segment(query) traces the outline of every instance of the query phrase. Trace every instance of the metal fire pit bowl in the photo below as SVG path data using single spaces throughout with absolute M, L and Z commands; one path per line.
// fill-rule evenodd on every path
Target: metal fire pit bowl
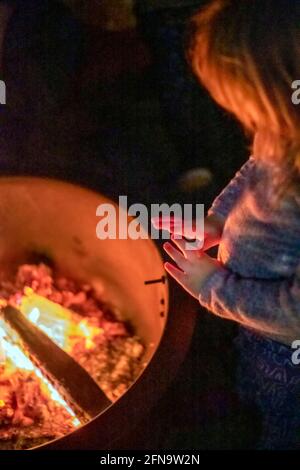
M 101 195 L 81 187 L 60 181 L 40 178 L 22 177 L 1 177 L 0 182 L 0 256 L 1 276 L 5 277 L 12 270 L 35 255 L 49 258 L 60 271 L 74 279 L 84 281 L 94 286 L 106 302 L 119 310 L 124 318 L 129 320 L 146 346 L 145 361 L 147 365 L 131 387 L 119 400 L 86 425 L 66 436 L 39 447 L 45 449 L 119 449 L 145 414 L 149 412 L 175 376 L 187 352 L 194 327 L 196 304 L 174 288 L 170 297 L 162 260 L 158 250 L 152 240 L 99 240 L 96 235 L 96 227 L 99 220 L 96 215 L 96 209 L 101 203 L 113 203 Z M 146 283 L 146 281 L 160 280 L 165 282 Z M 118 215 L 119 208 L 115 206 Z

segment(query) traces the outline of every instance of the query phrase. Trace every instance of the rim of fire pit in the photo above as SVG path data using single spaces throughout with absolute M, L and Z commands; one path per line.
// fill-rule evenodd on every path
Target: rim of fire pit
M 84 425 L 60 438 L 56 438 L 41 445 L 32 448 L 29 450 L 67 450 L 71 449 L 84 450 L 111 450 L 121 448 L 123 442 L 127 442 L 130 431 L 136 427 L 145 415 L 148 415 L 158 400 L 165 392 L 174 378 L 188 351 L 194 329 L 198 307 L 197 303 L 174 284 L 166 280 L 164 284 L 164 304 L 160 306 L 163 313 L 162 320 L 164 324 L 163 331 L 157 344 L 156 348 L 147 363 L 128 390 L 96 417 Z M 0 176 L 0 195 L 3 185 L 16 186 L 25 185 L 50 185 L 54 188 L 68 188 L 91 198 L 100 198 L 119 208 L 115 202 L 98 192 L 76 184 L 53 178 L 22 176 Z M 150 247 L 160 263 L 164 274 L 163 261 L 159 248 L 160 242 L 154 243 L 151 239 L 143 240 Z

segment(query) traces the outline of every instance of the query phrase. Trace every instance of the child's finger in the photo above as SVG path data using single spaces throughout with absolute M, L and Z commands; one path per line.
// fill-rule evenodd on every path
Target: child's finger
M 182 226 L 182 220 L 178 218 L 166 217 L 153 217 L 151 220 L 153 226 L 157 229 L 164 229 L 170 231 L 172 231 L 173 228 L 178 226 L 178 227 Z
M 184 270 L 184 268 L 186 264 L 186 259 L 182 253 L 175 248 L 172 244 L 167 242 L 167 243 L 164 244 L 164 248 L 167 253 L 180 268 Z
M 183 254 L 185 254 L 185 249 L 186 241 L 182 238 L 177 238 L 172 235 L 171 238 L 172 242 L 176 245 Z
M 183 286 L 184 285 L 185 277 L 185 273 L 176 267 L 172 265 L 173 264 L 167 262 L 164 266 L 166 271 L 181 285 Z
M 192 257 L 198 257 L 201 252 L 202 254 L 201 249 L 204 243 L 199 240 L 198 240 L 194 242 L 188 242 L 187 240 L 183 239 L 179 239 L 173 236 L 172 234 L 171 238 L 172 242 L 177 246 L 187 259 L 189 259 Z M 189 244 L 191 244 L 192 243 L 194 247 L 194 249 L 189 249 Z
M 150 219 L 154 222 L 161 222 L 178 223 L 182 223 L 182 218 L 180 217 L 175 217 L 171 215 L 169 216 L 163 216 L 153 217 Z

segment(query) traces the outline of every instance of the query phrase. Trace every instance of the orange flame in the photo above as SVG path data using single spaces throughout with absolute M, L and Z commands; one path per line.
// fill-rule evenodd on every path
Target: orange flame
M 22 299 L 19 307 L 22 313 L 33 323 L 38 327 L 61 348 L 66 352 L 71 353 L 75 342 L 85 338 L 85 348 L 89 350 L 95 348 L 94 338 L 103 334 L 103 329 L 97 326 L 90 324 L 88 318 L 83 318 L 71 311 L 33 292 L 31 288 L 25 288 L 25 294 Z
M 78 343 L 87 350 L 91 350 L 96 347 L 94 339 L 105 332 L 98 326 L 94 325 L 88 317 L 85 318 L 37 294 L 30 288 L 26 287 L 22 298 L 18 307 L 25 316 L 67 353 L 72 353 L 73 349 Z M 9 332 L 9 337 L 5 327 L 5 323 L 0 320 L 0 364 L 5 366 L 6 371 L 24 370 L 33 372 L 37 376 L 46 395 L 63 407 L 73 419 L 72 420 L 74 427 L 82 425 L 73 411 L 59 393 L 42 373 L 27 356 L 22 350 L 18 343 L 18 337 L 15 338 L 13 332 Z M 4 400 L 0 400 L 0 409 L 5 406 Z
M 15 344 L 11 338 L 7 336 L 4 323 L 0 322 L 0 345 L 5 354 L 5 367 L 7 371 L 22 370 L 34 372 L 40 381 L 43 388 L 48 396 L 55 402 L 62 406 L 73 418 L 72 422 L 75 428 L 76 427 L 80 426 L 80 422 L 73 411 L 59 393 L 42 373 L 25 354 L 22 350 L 19 345 Z M 5 402 L 0 399 L 0 408 L 5 406 Z

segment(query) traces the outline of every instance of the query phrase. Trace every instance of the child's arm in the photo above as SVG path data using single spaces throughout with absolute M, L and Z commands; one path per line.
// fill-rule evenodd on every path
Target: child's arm
M 223 267 L 219 267 L 202 285 L 199 296 L 200 303 L 218 316 L 236 321 L 246 326 L 259 330 L 263 333 L 277 335 L 288 338 L 293 337 L 297 340 L 300 336 L 300 263 L 298 269 L 294 276 L 289 279 L 283 280 L 263 280 L 242 278 Z
M 252 155 L 249 159 L 236 174 L 235 176 L 215 200 L 212 205 L 208 212 L 209 217 L 211 215 L 222 217 L 225 220 L 232 209 L 237 201 L 240 197 L 245 188 L 246 183 L 255 167 L 255 160 Z
M 221 317 L 235 321 L 246 326 L 254 328 L 266 334 L 276 335 L 288 338 L 300 338 L 300 262 L 295 274 L 291 278 L 283 280 L 263 280 L 240 277 L 204 253 L 186 250 L 184 240 L 177 240 L 172 236 L 172 240 L 176 247 L 170 243 L 165 243 L 164 248 L 169 255 L 175 262 L 178 267 L 169 263 L 165 265 L 167 271 L 179 284 L 193 296 L 199 299 L 200 303 L 215 314 Z

